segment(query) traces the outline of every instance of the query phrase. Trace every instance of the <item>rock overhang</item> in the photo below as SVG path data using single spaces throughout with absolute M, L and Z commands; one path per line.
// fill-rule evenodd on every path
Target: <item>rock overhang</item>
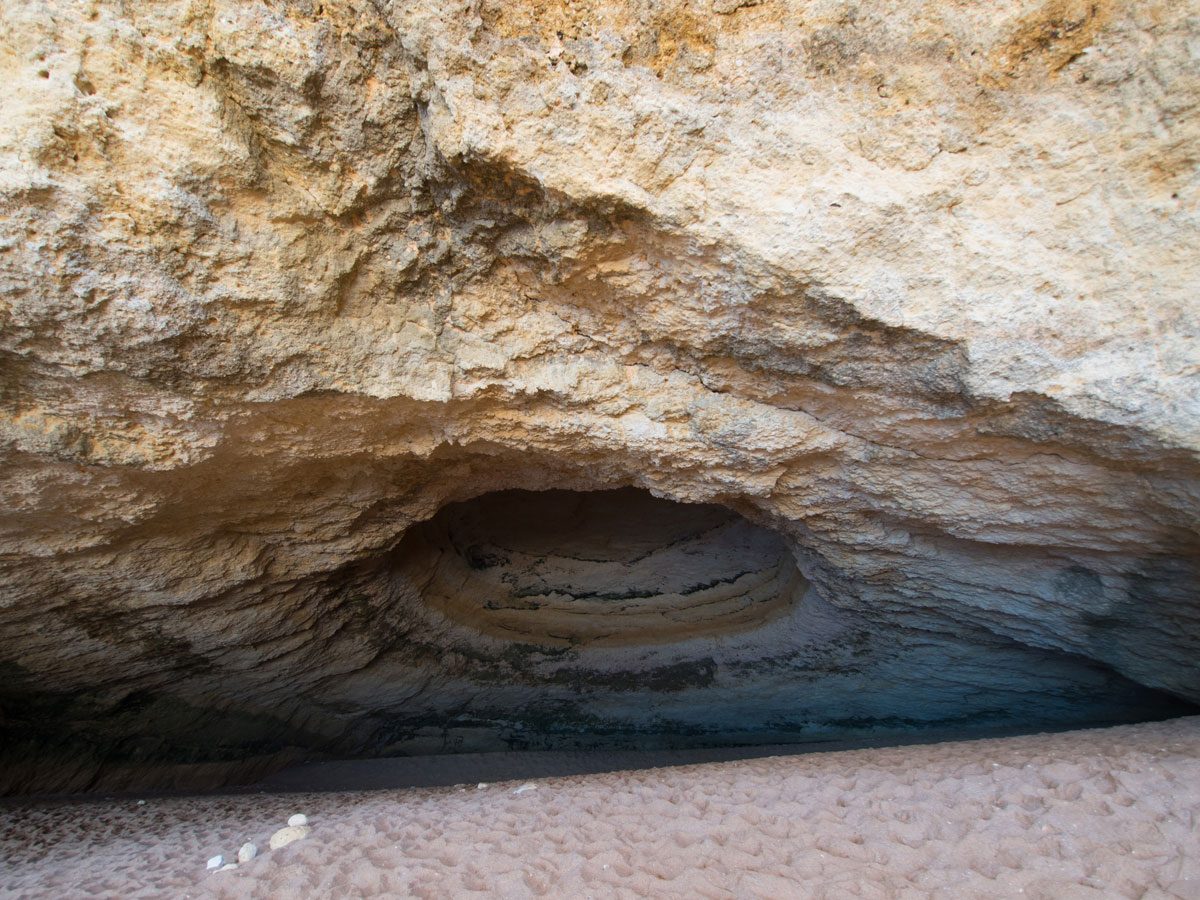
M 1200 487 L 1196 455 L 1195 174 L 1187 101 L 1197 90 L 1191 18 L 1150 4 L 895 8 L 885 17 L 839 4 L 767 4 L 721 11 L 704 4 L 486 7 L 177 4 L 136 13 L 59 8 L 56 24 L 32 9 L 5 18 L 4 46 L 14 94 L 4 128 L 3 533 L 6 603 L 0 611 L 0 645 L 27 700 L 48 721 L 122 721 L 82 753 L 73 785 L 123 739 L 125 758 L 198 759 L 195 740 L 237 694 L 250 700 L 232 744 L 275 754 L 285 733 L 314 745 L 333 740 L 368 681 L 316 711 L 295 698 L 354 669 L 378 641 L 343 623 L 347 579 L 374 584 L 384 557 L 448 505 L 495 491 L 639 487 L 675 501 L 724 504 L 784 541 L 826 614 L 932 640 L 1021 648 L 1108 669 L 1139 684 L 1196 701 Z M 149 709 L 163 734 L 131 738 L 126 726 Z M 723 662 L 701 654 L 694 678 L 720 680 Z

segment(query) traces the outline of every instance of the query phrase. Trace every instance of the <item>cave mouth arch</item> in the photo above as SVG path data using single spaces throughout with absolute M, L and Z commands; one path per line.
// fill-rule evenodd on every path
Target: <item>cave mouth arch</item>
M 957 620 L 946 603 L 901 610 L 844 603 L 845 575 L 796 541 L 784 525 L 761 524 L 722 504 L 674 502 L 631 487 L 571 491 L 548 486 L 540 491 L 504 489 L 446 503 L 356 556 L 299 578 L 248 583 L 242 593 L 216 599 L 233 614 L 212 617 L 212 608 L 171 607 L 182 631 L 191 635 L 206 627 L 234 629 L 243 639 L 206 657 L 153 631 L 155 653 L 179 655 L 180 667 L 168 683 L 138 678 L 74 691 L 48 690 L 27 672 L 11 666 L 0 689 L 0 792 L 224 787 L 253 781 L 298 762 L 540 751 L 593 754 L 572 771 L 597 771 L 628 750 L 753 755 L 759 747 L 865 746 L 1116 724 L 1194 714 L 1197 708 L 1078 655 L 1028 645 Z M 308 789 L 380 782 L 333 781 L 294 768 L 291 778 L 264 784 Z M 681 760 L 676 756 L 629 760 L 633 768 Z M 411 783 L 407 769 L 383 777 L 396 787 Z M 507 777 L 539 775 L 534 762 Z M 477 781 L 502 777 L 481 770 Z
M 809 587 L 783 538 L 718 504 L 679 504 L 630 487 L 606 491 L 500 491 L 448 506 L 407 533 L 396 556 L 397 567 L 429 571 L 421 596 L 425 603 L 460 625 L 497 638 L 549 648 L 661 645 L 758 629 L 791 609 Z
M 355 751 L 372 757 L 524 750 L 692 749 L 736 746 L 895 741 L 1121 723 L 1184 714 L 1192 708 L 1083 657 L 1027 645 L 958 623 L 934 608 L 922 623 L 842 605 L 803 573 L 792 538 L 716 503 L 682 503 L 624 486 L 605 490 L 500 490 L 443 505 L 433 516 L 410 527 L 378 564 L 377 591 L 396 623 L 396 637 L 370 668 L 374 707 L 363 710 Z

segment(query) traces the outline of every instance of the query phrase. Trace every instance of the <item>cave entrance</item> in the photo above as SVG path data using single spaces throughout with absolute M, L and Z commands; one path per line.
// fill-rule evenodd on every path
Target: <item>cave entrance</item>
M 380 627 L 393 636 L 365 679 L 355 755 L 402 756 L 505 751 L 603 751 L 674 750 L 790 744 L 893 742 L 1138 721 L 1191 712 L 1191 708 L 1088 660 L 969 630 L 932 612 L 926 629 L 841 607 L 801 572 L 793 540 L 722 505 L 677 503 L 631 487 L 603 491 L 506 490 L 447 505 L 429 520 L 414 526 L 379 564 Z
M 171 607 L 186 634 L 207 626 L 243 629 L 239 654 L 183 655 L 185 667 L 168 683 L 136 680 L 74 693 L 46 691 L 27 673 L 13 669 L 0 692 L 0 726 L 8 791 L 204 787 L 250 782 L 298 761 L 358 760 L 328 777 L 305 767 L 275 774 L 267 786 L 307 789 L 441 783 L 631 767 L 822 747 L 875 745 L 1134 722 L 1195 713 L 1195 707 L 1130 680 L 1088 658 L 1030 646 L 957 621 L 945 602 L 900 611 L 844 602 L 849 580 L 783 529 L 760 524 L 723 505 L 678 503 L 629 487 L 600 491 L 504 490 L 449 504 L 377 550 L 319 573 L 220 599 L 239 614 L 204 618 L 212 610 Z

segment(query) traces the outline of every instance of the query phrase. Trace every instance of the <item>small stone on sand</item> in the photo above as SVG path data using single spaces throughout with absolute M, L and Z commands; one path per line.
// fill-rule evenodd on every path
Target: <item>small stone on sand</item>
M 288 819 L 287 824 L 290 827 L 295 827 L 304 826 L 308 824 L 307 816 L 303 814 L 294 814 Z
M 276 831 L 270 838 L 269 845 L 271 850 L 275 850 L 279 849 L 304 838 L 310 833 L 311 829 L 307 824 L 300 826 L 289 826 Z
M 256 857 L 258 853 L 258 848 L 253 842 L 246 842 L 240 848 L 237 855 L 237 859 L 239 863 L 244 863 L 248 862 Z
M 513 791 L 513 794 L 519 794 L 529 790 L 537 790 L 537 785 L 533 783 L 526 783 L 521 786 Z
M 216 855 L 208 860 L 206 866 L 207 870 L 212 870 L 217 869 L 224 864 L 224 859 L 222 855 Z

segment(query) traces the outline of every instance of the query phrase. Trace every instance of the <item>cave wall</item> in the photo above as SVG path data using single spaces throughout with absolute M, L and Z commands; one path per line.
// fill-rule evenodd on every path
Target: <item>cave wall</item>
M 1108 686 L 1116 679 L 1200 701 L 1200 412 L 1198 324 L 1197 3 L 1020 1 L 999 7 L 911 1 L 876 9 L 846 2 L 344 3 L 175 1 L 156 5 L 0 2 L 0 66 L 7 88 L 0 130 L 0 622 L 5 747 L 15 788 L 99 785 L 117 765 L 208 765 L 240 777 L 306 748 L 381 747 L 412 698 L 372 662 L 384 652 L 372 629 L 395 594 L 385 562 L 446 506 L 497 491 L 642 489 L 676 502 L 722 505 L 785 543 L 808 590 L 792 610 L 925 649 L 929 672 L 947 658 L 1081 660 Z M 789 634 L 786 615 L 753 632 L 765 660 Z M 850 718 L 885 719 L 873 680 Z M 770 707 L 768 683 L 749 681 L 740 708 Z M 989 662 L 974 678 L 1019 676 L 1023 665 Z M 578 707 L 603 723 L 628 696 Z
M 382 753 L 463 750 L 666 747 L 918 737 L 926 731 L 967 734 L 1005 728 L 1056 727 L 1169 715 L 1193 710 L 1083 657 L 1038 649 L 976 629 L 906 628 L 884 618 L 827 604 L 802 574 L 787 539 L 716 504 L 677 504 L 630 488 L 606 491 L 501 491 L 450 506 L 408 532 L 397 549 L 368 564 L 372 579 L 353 581 L 368 624 L 358 626 L 376 649 L 362 669 L 346 673 L 339 690 L 343 702 L 372 712 L 353 728 L 356 752 Z M 339 736 L 349 750 L 350 732 Z

